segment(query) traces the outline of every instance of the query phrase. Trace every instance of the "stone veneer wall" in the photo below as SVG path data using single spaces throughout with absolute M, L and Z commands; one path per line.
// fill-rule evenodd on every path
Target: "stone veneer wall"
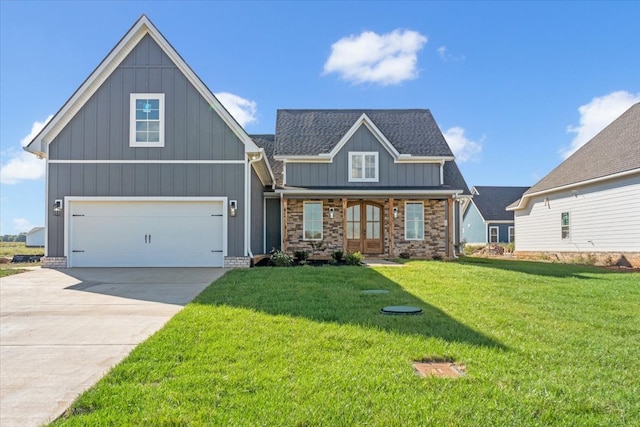
M 323 200 L 307 200 L 310 201 L 321 201 L 323 213 L 323 237 L 321 249 L 314 252 L 314 257 L 330 257 L 331 253 L 334 251 L 343 249 L 343 212 L 341 199 L 325 199 Z M 312 241 L 305 241 L 303 238 L 303 210 L 304 200 L 290 199 L 287 202 L 287 230 L 285 238 L 287 252 L 291 253 L 296 250 L 305 250 L 311 252 L 313 249 L 311 245 Z M 330 218 L 329 210 L 332 206 L 334 209 L 334 218 Z
M 384 252 L 382 256 L 398 257 L 402 253 L 409 253 L 411 257 L 418 258 L 447 257 L 447 229 L 445 225 L 446 213 L 446 200 L 394 200 L 394 207 L 398 207 L 398 218 L 394 218 L 393 245 L 390 252 L 389 222 L 390 218 L 389 200 L 372 200 L 383 206 L 383 218 Z M 323 199 L 323 244 L 321 250 L 315 250 L 314 257 L 329 257 L 333 251 L 343 248 L 343 212 L 341 199 Z M 303 250 L 312 251 L 311 242 L 303 240 L 303 210 L 304 200 L 291 199 L 287 201 L 287 229 L 285 237 L 286 250 L 289 254 L 296 250 Z M 421 241 L 409 241 L 404 239 L 404 219 L 405 201 L 420 201 L 424 203 L 425 233 L 425 239 Z M 334 210 L 334 218 L 329 218 L 329 210 L 332 206 Z
M 444 258 L 448 256 L 446 249 L 447 235 L 447 228 L 445 224 L 446 214 L 446 200 L 394 200 L 394 207 L 398 207 L 398 218 L 394 218 L 394 247 L 391 256 L 398 257 L 402 253 L 407 253 L 413 258 L 430 258 L 437 256 Z M 423 241 L 413 240 L 405 240 L 404 236 L 405 232 L 405 202 L 424 202 L 424 220 L 425 218 L 424 231 L 425 235 Z
M 50 268 L 54 269 L 63 268 L 67 268 L 67 258 L 65 257 L 42 257 L 41 260 L 41 267 L 44 268 Z
M 537 260 L 566 263 L 587 264 L 591 264 L 599 266 L 618 266 L 636 268 L 640 268 L 640 252 L 628 252 L 624 253 L 620 252 L 552 252 L 515 251 L 514 255 L 516 258 L 526 260 Z
M 224 258 L 224 268 L 249 268 L 251 265 L 251 257 L 234 257 L 228 256 Z

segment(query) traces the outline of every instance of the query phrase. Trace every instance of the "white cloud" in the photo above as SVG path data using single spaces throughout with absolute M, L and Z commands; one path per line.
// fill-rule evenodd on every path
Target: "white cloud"
M 448 52 L 446 46 L 441 46 L 436 49 L 436 50 L 441 59 L 445 62 L 454 61 L 461 61 L 465 59 L 465 56 L 455 56 Z
M 444 136 L 455 156 L 458 162 L 465 162 L 469 160 L 475 160 L 482 150 L 482 146 L 481 142 L 472 141 L 465 136 L 465 130 L 460 127 L 452 127 L 445 132 Z
M 579 107 L 578 110 L 580 114 L 579 125 L 567 127 L 567 132 L 576 134 L 569 147 L 564 147 L 560 149 L 560 153 L 565 160 L 568 157 L 581 147 L 612 122 L 634 104 L 640 101 L 640 93 L 634 94 L 624 91 L 616 91 L 601 97 L 594 98 L 588 103 Z
M 22 218 L 15 218 L 17 219 L 13 219 L 13 224 L 14 228 L 18 233 L 31 231 L 30 230 L 34 227 L 33 225 L 29 220 Z
M 332 45 L 331 54 L 324 65 L 324 74 L 333 73 L 338 73 L 342 79 L 358 84 L 367 82 L 388 85 L 397 84 L 403 81 L 417 78 L 418 74 L 417 66 L 417 53 L 429 39 L 413 30 L 394 30 L 393 32 L 380 35 L 370 31 L 363 32 L 359 35 L 352 35 L 339 40 Z
M 0 171 L 0 182 L 3 184 L 15 184 L 25 180 L 33 180 L 42 178 L 45 173 L 45 161 L 36 157 L 35 155 L 26 152 L 22 150 L 11 149 L 4 153 L 2 157 L 9 157 L 8 161 L 2 164 Z M 37 121 L 33 123 L 31 132 L 20 141 L 21 148 L 26 146 L 44 127 L 52 117 L 51 114 L 48 118 L 41 122 Z
M 248 100 L 233 94 L 225 92 L 215 93 L 216 97 L 241 126 L 243 126 L 257 121 L 257 103 L 254 101 Z

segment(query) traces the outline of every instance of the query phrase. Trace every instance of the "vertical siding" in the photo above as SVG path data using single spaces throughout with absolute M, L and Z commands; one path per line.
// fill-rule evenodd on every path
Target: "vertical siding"
M 251 174 L 251 249 L 253 254 L 264 254 L 264 199 L 263 194 L 265 190 L 256 173 L 252 169 Z
M 287 184 L 293 186 L 338 186 L 365 187 L 405 186 L 438 186 L 440 177 L 439 164 L 421 164 L 417 163 L 401 164 L 394 163 L 393 157 L 389 153 L 366 127 L 362 126 L 356 131 L 352 137 L 334 158 L 332 163 L 287 163 Z M 348 155 L 350 151 L 378 152 L 379 168 L 379 182 L 349 182 Z
M 276 198 L 269 198 L 265 200 L 266 206 L 266 247 L 265 249 L 268 253 L 272 248 L 281 249 L 281 206 L 280 199 Z
M 463 215 L 462 238 L 467 244 L 475 244 L 486 243 L 487 239 L 487 234 L 486 236 L 487 229 L 483 220 L 475 204 L 471 202 Z
M 191 160 L 244 159 L 244 147 L 238 138 L 162 50 L 149 36 L 145 36 L 141 41 L 61 132 L 50 145 L 50 159 L 65 160 L 167 160 L 182 159 Z M 165 147 L 129 147 L 129 109 L 131 93 L 165 93 Z
M 516 250 L 521 251 L 595 252 L 600 251 L 640 251 L 640 175 L 618 181 L 578 188 L 575 194 L 570 191 L 547 195 L 549 203 L 545 204 L 545 197 L 540 197 L 530 200 L 527 209 L 515 212 L 516 242 Z M 570 212 L 570 239 L 561 239 L 561 212 Z
M 149 36 L 145 36 L 48 147 L 50 160 L 85 160 L 89 161 L 112 160 L 244 160 L 244 145 L 162 50 Z M 47 206 L 51 206 L 54 200 L 70 196 L 121 197 L 186 197 L 225 196 L 239 201 L 240 207 L 237 217 L 228 220 L 228 256 L 244 256 L 244 191 L 245 171 L 244 164 L 100 164 L 96 163 L 74 164 L 53 164 L 49 163 L 49 192 Z M 129 146 L 129 115 L 130 93 L 165 93 L 165 147 L 133 148 Z M 64 256 L 64 231 L 63 216 L 54 217 L 49 210 L 48 255 Z

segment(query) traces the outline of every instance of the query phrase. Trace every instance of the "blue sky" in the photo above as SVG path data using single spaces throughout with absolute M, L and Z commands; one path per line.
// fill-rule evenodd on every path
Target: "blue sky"
M 250 133 L 273 133 L 277 108 L 429 108 L 456 155 L 468 185 L 532 185 L 640 98 L 640 2 L 252 2 L 166 1 L 0 1 L 0 130 L 1 178 L 0 191 L 0 234 L 21 232 L 45 223 L 43 163 L 20 148 L 66 101 L 134 23 L 145 12 L 184 59 Z

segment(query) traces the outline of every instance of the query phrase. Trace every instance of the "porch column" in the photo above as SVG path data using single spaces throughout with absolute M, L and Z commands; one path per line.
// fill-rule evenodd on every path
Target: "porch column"
M 287 247 L 287 232 L 288 228 L 287 215 L 287 198 L 283 198 L 282 201 L 282 208 L 283 212 L 282 217 L 283 224 L 282 229 L 283 234 L 282 239 L 282 251 L 286 253 Z
M 455 222 L 453 216 L 453 201 L 452 197 L 447 199 L 448 215 L 448 222 L 447 220 L 448 228 L 448 247 L 449 257 L 452 258 L 455 256 L 455 250 L 453 246 L 454 238 L 454 230 Z
M 389 222 L 389 248 L 388 252 L 390 258 L 394 258 L 394 219 L 393 215 L 394 203 L 394 198 L 389 198 L 389 208 L 388 212 Z
M 342 232 L 343 240 L 343 252 L 346 256 L 347 250 L 347 202 L 348 202 L 346 198 L 341 198 L 342 204 L 342 220 L 343 234 Z

